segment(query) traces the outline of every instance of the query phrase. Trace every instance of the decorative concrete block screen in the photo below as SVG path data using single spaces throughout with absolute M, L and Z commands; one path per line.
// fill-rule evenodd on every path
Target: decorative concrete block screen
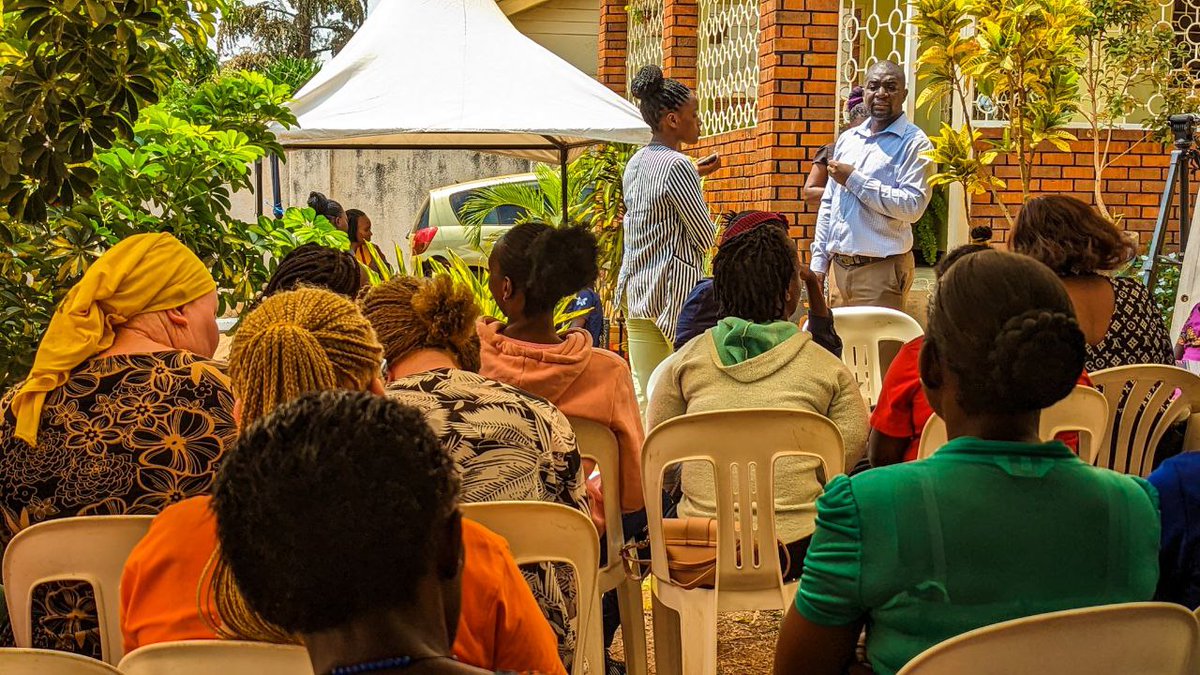
M 647 65 L 663 65 L 664 56 L 663 47 L 663 17 L 664 9 L 663 0 L 630 0 L 627 9 L 627 37 L 626 70 L 627 76 L 626 97 L 633 99 L 629 89 L 638 70 Z
M 709 136 L 755 126 L 757 122 L 757 97 L 759 82 L 758 54 L 759 50 L 759 0 L 699 0 L 699 11 L 697 55 L 697 93 L 703 134 Z

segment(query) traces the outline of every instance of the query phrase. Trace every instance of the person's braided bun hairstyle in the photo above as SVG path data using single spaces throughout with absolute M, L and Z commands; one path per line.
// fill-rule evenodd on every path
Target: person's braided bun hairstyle
M 306 286 L 323 288 L 353 300 L 360 291 L 364 276 L 360 266 L 351 254 L 314 243 L 307 243 L 298 247 L 284 257 L 263 291 L 262 299 L 278 293 Z
M 688 101 L 692 93 L 687 86 L 675 80 L 665 77 L 661 68 L 655 65 L 646 65 L 639 70 L 631 83 L 630 90 L 633 96 L 639 100 L 639 108 L 644 120 L 651 128 L 657 129 L 665 113 L 677 111 Z
M 241 422 L 244 427 L 280 404 L 308 392 L 341 388 L 365 389 L 379 373 L 382 349 L 370 324 L 351 300 L 323 289 L 304 288 L 279 293 L 268 298 L 246 316 L 234 338 L 229 359 L 229 375 L 233 391 L 242 405 Z
M 456 284 L 448 275 L 440 274 L 431 279 L 398 276 L 370 289 L 359 302 L 362 312 L 372 324 L 384 347 L 384 355 L 388 362 L 394 362 L 419 349 L 436 349 L 450 352 L 463 370 L 478 372 L 480 366 L 479 341 L 474 322 L 479 315 L 479 308 L 469 289 Z
M 314 191 L 310 193 L 307 201 L 307 205 L 312 208 L 318 215 L 325 216 L 331 223 L 337 218 L 346 213 L 340 203 L 328 198 L 322 193 Z
M 502 273 L 511 280 L 515 287 L 525 293 L 525 314 L 532 315 L 552 311 L 561 299 L 575 294 L 595 281 L 598 275 L 598 244 L 595 236 L 584 226 L 554 227 L 541 223 L 525 223 L 512 228 L 496 243 L 492 253 Z
M 925 380 L 929 367 L 928 359 L 939 359 L 959 377 L 958 403 L 969 413 L 1016 414 L 1041 410 L 1068 396 L 1084 368 L 1085 340 L 1066 290 L 1051 270 L 1027 256 L 987 249 L 960 258 L 941 278 L 930 305 L 929 325 L 922 357 L 922 376 Z

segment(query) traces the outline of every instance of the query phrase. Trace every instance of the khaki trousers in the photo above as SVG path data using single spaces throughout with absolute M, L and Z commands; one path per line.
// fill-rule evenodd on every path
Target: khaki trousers
M 915 264 L 913 254 L 909 252 L 888 257 L 871 264 L 847 268 L 838 263 L 836 258 L 831 262 L 829 280 L 830 303 L 831 307 L 862 306 L 872 306 L 887 307 L 905 312 L 906 301 L 915 276 Z

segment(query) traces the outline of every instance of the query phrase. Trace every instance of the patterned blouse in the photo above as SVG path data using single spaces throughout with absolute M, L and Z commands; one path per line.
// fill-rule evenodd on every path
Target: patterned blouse
M 460 469 L 462 478 L 462 500 L 467 503 L 495 501 L 544 501 L 568 505 L 589 514 L 581 459 L 571 427 L 565 416 L 549 402 L 510 385 L 457 369 L 438 369 L 395 380 L 386 387 L 389 396 L 421 411 Z M 522 566 L 522 571 L 539 604 L 559 639 L 560 651 L 569 672 L 575 643 L 576 590 L 568 566 Z
M 1085 370 L 1090 373 L 1119 366 L 1143 364 L 1175 364 L 1174 354 L 1166 325 L 1148 290 L 1134 278 L 1110 278 L 1114 293 L 1114 307 L 1108 330 L 1100 342 L 1095 345 L 1087 345 Z
M 35 448 L 13 436 L 15 419 L 9 407 L 17 388 L 13 387 L 0 402 L 0 552 L 20 529 L 45 520 L 73 516 L 139 514 L 156 514 L 172 503 L 209 491 L 222 455 L 236 438 L 232 395 L 226 379 L 210 362 L 183 350 L 94 358 L 74 370 L 66 383 L 46 396 Z M 60 583 L 41 586 L 34 597 L 33 647 L 66 650 L 101 658 L 94 597 L 86 583 Z M 0 646 L 13 644 L 7 618 L 0 630 Z

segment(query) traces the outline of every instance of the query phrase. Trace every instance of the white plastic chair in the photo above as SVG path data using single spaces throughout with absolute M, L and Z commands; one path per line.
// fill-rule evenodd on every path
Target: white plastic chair
M 574 570 L 578 586 L 578 637 L 572 675 L 584 675 L 586 661 L 594 674 L 604 669 L 604 656 L 600 601 L 598 592 L 599 536 L 589 516 L 575 509 L 559 504 L 529 501 L 498 501 L 460 505 L 463 515 L 506 539 L 517 564 L 553 562 L 570 564 Z
M 1200 377 L 1181 368 L 1163 365 L 1135 365 L 1101 370 L 1089 375 L 1109 403 L 1109 437 L 1102 446 L 1095 464 L 1124 473 L 1148 477 L 1152 469 L 1155 452 L 1163 436 L 1170 426 L 1200 411 Z M 1189 419 L 1184 451 L 1200 449 L 1200 425 L 1192 423 Z
M 120 663 L 119 670 L 124 675 L 314 675 L 307 650 L 301 646 L 227 640 L 189 640 L 154 644 L 139 648 L 125 656 Z
M 3 580 L 7 606 L 16 645 L 22 647 L 32 647 L 32 604 L 34 589 L 43 584 L 56 581 L 86 581 L 94 592 L 103 661 L 114 665 L 119 662 L 124 652 L 119 613 L 120 609 L 119 584 L 125 561 L 149 528 L 153 516 L 88 516 L 64 518 L 42 522 L 19 531 L 8 545 L 3 558 Z
M 600 595 L 616 589 L 619 607 L 626 668 L 629 675 L 647 675 L 647 648 L 641 589 L 640 584 L 627 576 L 621 557 L 621 550 L 626 538 L 622 524 L 619 444 L 611 429 L 594 421 L 571 417 L 569 421 L 574 431 L 580 453 L 584 458 L 595 461 L 603 479 L 601 485 L 605 507 L 604 511 L 606 529 L 605 544 L 607 554 L 606 563 L 599 571 L 598 582 Z
M 1176 604 L 1143 602 L 1069 610 L 1033 616 L 984 627 L 947 640 L 924 651 L 899 671 L 899 675 L 1024 675 L 1032 673 L 1052 673 L 1056 675 L 1194 675 L 1200 662 L 1197 653 L 1200 628 L 1195 617 L 1185 608 Z
M 879 346 L 881 342 L 892 341 L 904 344 L 924 334 L 918 321 L 903 312 L 889 308 L 875 307 L 838 307 L 831 310 L 837 332 L 843 343 L 842 360 L 852 372 L 860 386 L 864 398 L 872 409 L 876 405 L 884 376 L 890 364 L 882 362 Z
M 109 664 L 80 655 L 59 651 L 23 648 L 0 648 L 0 673 L 7 675 L 121 675 L 120 671 Z
M 1077 385 L 1067 397 L 1041 412 L 1039 435 L 1043 441 L 1050 441 L 1062 432 L 1080 432 L 1078 455 L 1086 462 L 1094 464 L 1102 446 L 1107 441 L 1109 418 L 1108 404 L 1103 394 L 1090 387 Z M 921 435 L 918 458 L 923 460 L 947 443 L 947 432 L 944 421 L 935 413 L 927 422 Z
M 655 429 L 648 437 L 643 450 L 643 488 L 648 496 L 661 494 L 664 469 L 675 463 L 701 460 L 714 466 L 718 520 L 717 570 L 715 588 L 685 590 L 671 583 L 662 528 L 663 515 L 661 499 L 647 497 L 646 504 L 650 535 L 655 647 L 657 672 L 666 675 L 677 673 L 716 673 L 716 624 L 718 612 L 743 610 L 784 609 L 793 601 L 796 584 L 782 582 L 773 509 L 776 459 L 787 456 L 812 456 L 822 461 L 827 479 L 844 472 L 844 443 L 838 428 L 829 420 L 817 414 L 793 410 L 753 409 L 690 414 L 669 420 Z M 771 511 L 760 514 L 754 505 L 771 505 Z M 738 551 L 758 551 L 758 555 L 737 556 Z

